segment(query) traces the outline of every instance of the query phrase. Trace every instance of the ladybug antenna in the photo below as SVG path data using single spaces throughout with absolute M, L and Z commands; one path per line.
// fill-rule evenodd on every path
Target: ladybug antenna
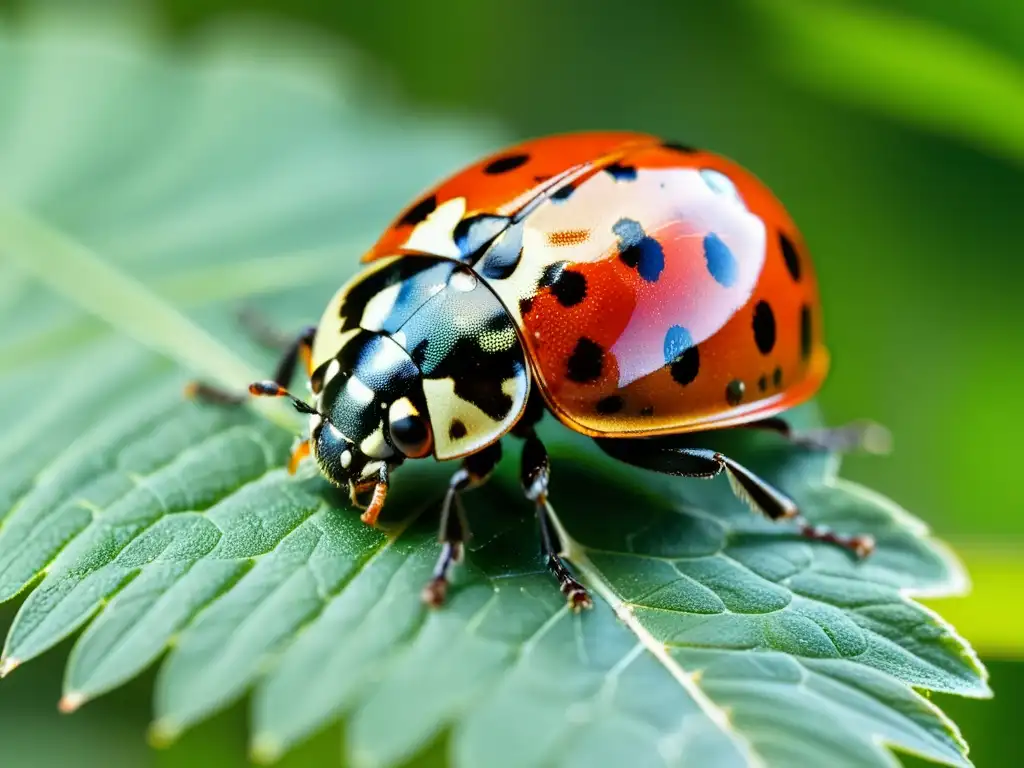
M 307 414 L 324 416 L 319 411 L 309 404 L 293 395 L 281 385 L 273 381 L 260 381 L 249 384 L 249 392 L 255 396 L 280 397 L 285 397 L 289 399 L 297 411 Z

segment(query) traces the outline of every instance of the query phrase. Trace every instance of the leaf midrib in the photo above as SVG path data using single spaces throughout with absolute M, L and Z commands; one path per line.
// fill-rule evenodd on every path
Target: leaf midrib
M 657 640 L 637 618 L 632 605 L 622 599 L 587 555 L 584 547 L 574 540 L 563 527 L 554 510 L 548 502 L 547 507 L 563 545 L 563 553 L 583 576 L 585 581 L 612 610 L 645 648 L 683 689 L 695 704 L 715 726 L 734 742 L 747 758 L 747 764 L 753 768 L 760 768 L 766 764 L 762 757 L 754 750 L 752 744 L 732 726 L 727 713 L 710 699 L 697 683 L 696 675 L 689 673 L 669 654 L 667 645 Z

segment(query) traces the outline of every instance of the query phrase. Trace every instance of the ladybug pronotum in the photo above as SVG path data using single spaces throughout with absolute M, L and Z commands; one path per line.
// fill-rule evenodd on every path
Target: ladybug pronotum
M 392 472 L 407 459 L 459 460 L 441 509 L 441 556 L 423 597 L 431 606 L 442 603 L 467 532 L 453 507 L 458 494 L 486 481 L 501 457 L 501 438 L 510 434 L 523 440 L 521 479 L 526 497 L 535 504 L 547 563 L 574 610 L 591 605 L 589 596 L 565 562 L 547 503 L 549 458 L 533 427 L 546 410 L 621 461 L 660 472 L 708 479 L 725 471 L 737 492 L 771 520 L 794 520 L 804 536 L 837 544 L 864 556 L 874 547 L 870 536 L 843 536 L 806 523 L 791 499 L 727 456 L 710 450 L 682 447 L 673 435 L 722 428 L 766 428 L 822 448 L 840 450 L 864 444 L 869 433 L 859 426 L 795 436 L 778 414 L 808 399 L 819 389 L 828 367 L 815 272 L 799 233 L 781 203 L 750 173 L 720 156 L 638 133 L 581 133 L 528 141 L 481 160 L 428 191 L 401 214 L 363 258 L 366 267 L 335 294 L 317 327 L 306 329 L 286 352 L 274 380 L 250 385 L 252 395 L 286 396 L 310 418 L 309 435 L 292 456 L 291 469 L 310 454 L 330 482 L 348 489 L 354 502 L 369 496 L 361 519 L 372 526 L 383 508 Z M 313 405 L 294 397 L 286 390 L 300 357 L 306 362 Z M 194 391 L 211 398 L 229 396 L 199 384 Z

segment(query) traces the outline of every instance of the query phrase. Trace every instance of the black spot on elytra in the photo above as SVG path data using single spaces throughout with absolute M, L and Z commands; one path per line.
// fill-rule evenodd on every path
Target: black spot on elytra
M 424 221 L 437 207 L 437 200 L 435 195 L 430 195 L 413 205 L 403 214 L 398 223 L 399 226 L 414 226 Z
M 598 344 L 587 337 L 580 338 L 568 359 L 567 368 L 567 377 L 571 380 L 578 383 L 585 383 L 593 381 L 600 377 L 603 369 L 604 349 Z
M 654 406 L 649 405 L 642 408 L 640 412 L 640 416 L 648 417 L 653 416 L 654 412 Z
M 781 367 L 776 367 L 773 373 L 772 379 L 773 385 L 777 388 L 781 387 L 783 378 L 783 373 Z
M 523 253 L 522 242 L 525 219 L 509 226 L 492 241 L 480 259 L 477 269 L 483 277 L 497 280 L 507 278 L 514 272 L 520 261 Z
M 800 321 L 800 332 L 801 354 L 804 360 L 809 359 L 812 350 L 813 340 L 812 316 L 810 307 L 806 304 L 801 308 Z
M 513 154 L 497 158 L 486 165 L 483 170 L 485 174 L 496 175 L 506 173 L 522 166 L 529 160 L 529 155 L 525 154 Z
M 615 162 L 605 167 L 604 171 L 610 175 L 617 181 L 634 181 L 637 177 L 637 167 L 631 166 Z
M 581 273 L 567 268 L 567 262 L 561 261 L 550 265 L 545 268 L 539 283 L 539 287 L 548 287 L 560 304 L 565 307 L 572 307 L 583 301 L 586 296 L 587 288 L 586 277 Z
M 695 380 L 699 372 L 700 362 L 698 347 L 692 344 L 692 338 L 687 331 L 679 326 L 673 326 L 666 335 L 665 344 L 665 350 L 666 361 L 669 362 L 669 352 L 674 350 L 674 356 L 669 363 L 671 376 L 679 384 L 684 386 L 689 384 Z M 685 339 L 677 332 L 673 335 L 675 328 L 685 333 Z M 670 336 L 673 337 L 670 343 Z
M 628 266 L 637 270 L 641 278 L 648 282 L 656 282 L 665 266 L 665 258 L 661 243 L 645 234 L 641 224 L 633 219 L 621 218 L 612 226 L 612 230 L 619 240 L 618 246 L 620 259 Z
M 553 202 L 562 202 L 569 198 L 575 190 L 575 187 L 572 183 L 568 183 L 552 192 L 549 197 Z
M 691 146 L 675 141 L 665 141 L 660 145 L 664 148 L 683 153 L 691 154 L 697 151 L 697 149 Z
M 773 311 L 768 303 L 762 300 L 756 305 L 753 316 L 753 327 L 755 342 L 760 352 L 764 355 L 770 354 L 775 345 L 776 337 L 776 325 Z
M 478 214 L 461 219 L 456 225 L 453 231 L 453 238 L 463 260 L 470 260 L 484 248 L 509 226 L 511 220 L 507 217 L 484 214 Z
M 533 304 L 534 300 L 532 296 L 530 297 L 524 297 L 519 300 L 519 309 L 520 315 L 525 317 L 531 311 Z
M 780 233 L 779 238 L 781 249 L 786 266 L 793 280 L 799 282 L 801 275 L 801 266 L 800 259 L 794 244 L 784 233 Z
M 465 437 L 467 433 L 467 429 L 464 423 L 458 419 L 452 419 L 450 424 L 448 433 L 451 440 L 457 440 Z
M 717 282 L 724 287 L 732 287 L 738 278 L 738 264 L 731 250 L 715 233 L 709 233 L 703 240 L 705 257 L 708 271 Z
M 758 380 L 758 387 L 761 392 L 766 392 L 768 387 L 768 379 L 767 375 L 762 374 Z
M 599 414 L 606 415 L 610 415 L 620 412 L 624 406 L 624 401 L 619 395 L 610 395 L 600 400 L 596 405 L 596 410 Z
M 726 399 L 729 404 L 733 406 L 739 405 L 742 401 L 745 393 L 745 384 L 740 380 L 736 379 L 729 382 L 726 388 Z

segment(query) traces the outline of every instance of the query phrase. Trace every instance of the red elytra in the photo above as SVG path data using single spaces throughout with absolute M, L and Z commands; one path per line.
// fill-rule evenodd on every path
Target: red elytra
M 819 389 L 828 369 L 816 275 L 801 236 L 782 204 L 762 182 L 732 161 L 641 133 L 582 133 L 530 140 L 485 158 L 437 185 L 393 222 L 363 259 L 419 253 L 449 256 L 473 264 L 515 318 L 539 388 L 552 412 L 572 429 L 593 436 L 644 436 L 731 426 L 769 417 L 809 399 Z M 490 248 L 514 236 L 521 250 L 515 267 L 488 275 L 485 249 L 470 254 L 454 249 L 459 221 L 510 217 Z

